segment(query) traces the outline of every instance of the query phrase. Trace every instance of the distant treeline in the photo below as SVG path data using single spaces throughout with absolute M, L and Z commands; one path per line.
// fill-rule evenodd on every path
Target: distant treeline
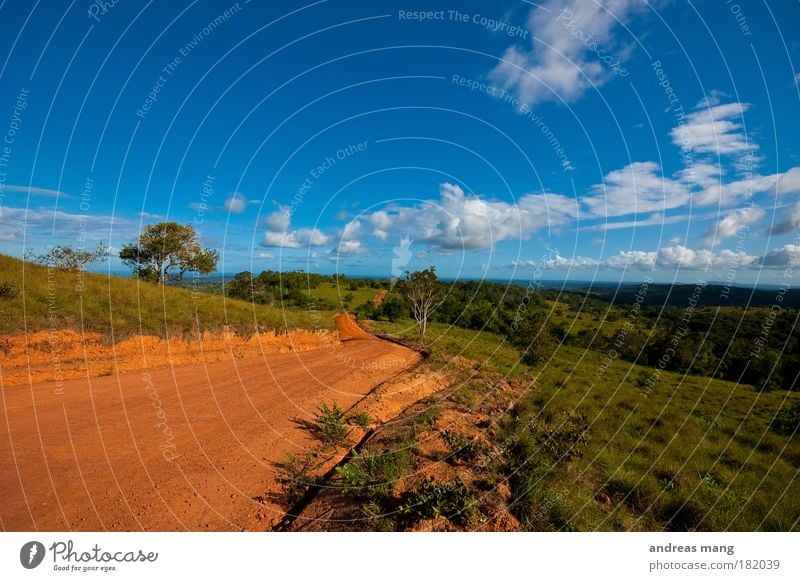
M 760 389 L 800 389 L 800 326 L 798 322 L 798 291 L 783 289 L 754 291 L 737 287 L 648 284 L 644 293 L 640 285 L 583 292 L 533 288 L 482 281 L 446 282 L 446 296 L 431 315 L 433 321 L 502 335 L 521 352 L 524 362 L 540 366 L 560 343 L 596 350 L 617 358 L 663 370 L 718 378 L 752 385 Z M 342 308 L 320 298 L 314 290 L 323 287 L 336 287 L 342 296 L 359 289 L 392 290 L 389 280 L 349 278 L 342 275 L 309 274 L 301 271 L 286 273 L 267 271 L 255 276 L 248 272 L 239 273 L 224 289 L 228 296 L 264 304 L 280 303 L 289 307 Z M 377 307 L 373 299 L 352 307 L 361 318 L 394 320 L 409 317 L 409 306 L 395 293 L 389 293 Z
M 800 289 L 754 289 L 714 284 L 707 284 L 697 304 L 701 306 L 760 307 L 769 307 L 779 302 L 782 307 L 800 308 Z M 659 306 L 685 306 L 694 292 L 695 285 L 683 284 L 651 284 L 645 299 L 644 305 Z M 639 285 L 626 285 L 618 288 L 610 287 L 593 288 L 583 292 L 589 297 L 616 304 L 632 304 L 636 299 Z M 783 298 L 778 301 L 779 294 Z

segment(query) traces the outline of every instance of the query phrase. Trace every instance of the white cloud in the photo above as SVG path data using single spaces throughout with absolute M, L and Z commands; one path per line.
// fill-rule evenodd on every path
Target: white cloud
M 33 186 L 13 185 L 5 185 L 2 189 L 6 192 L 12 192 L 27 193 L 33 196 L 39 196 L 61 198 L 65 198 L 69 199 L 73 197 L 59 190 L 54 189 L 42 188 Z
M 782 247 L 770 251 L 761 259 L 760 263 L 766 267 L 795 267 L 800 266 L 800 244 L 787 244 Z
M 236 192 L 226 199 L 224 203 L 225 210 L 234 214 L 240 214 L 244 212 L 248 203 L 247 199 L 243 194 Z
M 528 239 L 533 233 L 544 228 L 564 226 L 579 214 L 576 200 L 560 195 L 547 193 L 522 195 L 516 203 L 489 200 L 473 195 L 466 195 L 459 186 L 445 183 L 440 185 L 440 196 L 438 200 L 426 201 L 411 207 L 397 207 L 372 213 L 365 218 L 373 228 L 373 235 L 382 240 L 387 239 L 390 234 L 401 234 L 414 233 L 415 240 L 429 245 L 440 251 L 488 249 L 498 242 L 509 239 Z
M 753 268 L 758 265 L 760 259 L 742 252 L 727 250 L 716 252 L 709 250 L 694 250 L 678 244 L 666 247 L 653 252 L 637 251 L 622 251 L 602 262 L 603 266 L 615 269 L 625 269 L 652 270 L 657 268 L 666 269 L 681 269 L 692 270 L 728 267 L 733 264 L 740 266 Z
M 556 256 L 545 261 L 544 266 L 551 269 L 576 269 L 597 267 L 598 261 L 590 258 L 577 256 L 575 257 L 567 258 L 557 255 Z
M 603 262 L 604 266 L 615 269 L 628 269 L 651 270 L 655 267 L 657 252 L 631 251 L 620 251 L 618 254 Z
M 750 108 L 749 104 L 735 102 L 713 106 L 704 103 L 701 109 L 688 115 L 684 123 L 672 129 L 671 134 L 673 143 L 685 151 L 718 156 L 740 154 L 757 150 L 757 146 L 748 140 L 741 120 L 744 112 Z
M 253 254 L 252 258 L 255 259 L 273 259 L 276 257 L 272 254 L 267 252 L 258 252 Z
M 678 180 L 690 186 L 698 186 L 704 188 L 708 188 L 720 183 L 722 174 L 720 165 L 706 162 L 698 163 L 693 164 L 686 168 L 677 172 L 676 177 Z
M 21 240 L 22 235 L 22 231 L 18 229 L 14 228 L 9 228 L 5 226 L 0 226 L 0 240 L 5 241 L 10 241 Z
M 768 193 L 781 196 L 800 192 L 800 167 L 795 167 L 784 173 L 779 173 L 765 176 L 756 174 L 747 178 L 725 183 L 718 183 L 694 194 L 693 199 L 694 203 L 701 205 L 716 205 L 731 206 L 750 199 L 758 193 Z
M 339 243 L 331 252 L 331 256 L 352 255 L 365 253 L 366 249 L 362 243 L 361 238 L 363 234 L 362 229 L 362 224 L 360 220 L 356 219 L 346 224 L 342 230 L 338 234 Z
M 272 232 L 282 232 L 288 230 L 290 222 L 290 214 L 289 209 L 285 207 L 282 207 L 278 210 L 277 210 L 266 217 L 265 224 L 268 230 Z
M 304 228 L 288 232 L 275 232 L 269 231 L 265 232 L 261 245 L 265 247 L 285 248 L 298 249 L 296 248 L 323 246 L 329 242 L 330 238 L 317 228 Z
M 772 226 L 771 233 L 774 235 L 779 235 L 791 232 L 800 228 L 800 201 L 784 212 L 781 212 L 781 220 Z
M 366 249 L 362 245 L 361 241 L 357 240 L 342 240 L 338 246 L 332 251 L 332 254 L 341 255 L 351 255 L 364 253 Z
M 596 217 L 613 217 L 639 213 L 656 212 L 675 208 L 686 205 L 690 199 L 690 191 L 683 182 L 662 176 L 659 164 L 652 162 L 634 162 L 623 168 L 609 172 L 604 178 L 604 182 L 592 187 L 589 195 L 581 200 L 588 208 L 590 214 Z
M 752 205 L 752 206 L 741 208 L 733 211 L 719 221 L 716 225 L 709 228 L 703 238 L 708 246 L 713 246 L 728 238 L 738 235 L 744 229 L 748 228 L 764 218 L 765 212 L 760 206 Z
M 633 11 L 646 7 L 644 3 L 633 0 L 609 0 L 602 4 L 583 0 L 550 0 L 541 8 L 532 8 L 527 25 L 533 43 L 529 50 L 516 46 L 508 47 L 501 61 L 490 74 L 493 81 L 505 89 L 514 93 L 521 102 L 528 106 L 547 101 L 575 101 L 590 87 L 602 85 L 612 74 L 610 68 L 592 50 L 604 50 L 602 56 L 618 61 L 626 52 L 620 49 L 618 56 L 611 51 L 619 46 L 613 34 L 618 24 L 627 20 Z

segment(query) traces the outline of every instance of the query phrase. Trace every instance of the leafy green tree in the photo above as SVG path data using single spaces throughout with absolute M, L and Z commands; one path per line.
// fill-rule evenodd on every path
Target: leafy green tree
M 429 268 L 421 271 L 406 273 L 406 278 L 398 282 L 398 291 L 410 306 L 412 314 L 418 325 L 420 339 L 424 338 L 427 328 L 428 318 L 444 295 L 444 288 L 438 281 L 434 265 Z
M 230 297 L 262 304 L 267 302 L 264 283 L 259 277 L 255 277 L 248 271 L 244 271 L 235 275 L 232 281 L 225 285 L 225 292 Z
M 530 314 L 519 321 L 515 331 L 509 332 L 509 341 L 521 352 L 523 363 L 534 366 L 546 361 L 552 356 L 558 346 L 548 326 L 540 315 Z
M 215 249 L 201 249 L 196 231 L 191 225 L 184 226 L 174 222 L 162 222 L 154 225 L 146 225 L 139 236 L 137 243 L 125 245 L 120 252 L 120 257 L 123 263 L 131 268 L 138 277 L 163 284 L 171 280 L 181 280 L 186 272 L 210 273 L 215 270 L 219 255 Z
M 44 254 L 38 256 L 34 259 L 37 263 L 54 267 L 66 271 L 76 271 L 83 270 L 88 266 L 103 257 L 107 255 L 107 248 L 101 241 L 93 251 L 67 246 L 55 246 L 51 248 Z
M 381 306 L 380 314 L 391 322 L 394 322 L 404 316 L 408 313 L 408 305 L 402 300 L 396 297 L 392 297 L 387 300 L 384 300 Z

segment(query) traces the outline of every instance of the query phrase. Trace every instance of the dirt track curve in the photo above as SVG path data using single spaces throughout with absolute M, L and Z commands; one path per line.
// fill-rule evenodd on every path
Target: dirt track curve
M 286 452 L 301 453 L 311 438 L 294 420 L 309 419 L 319 404 L 335 401 L 345 408 L 357 402 L 377 384 L 401 372 L 419 359 L 417 352 L 367 336 L 334 348 L 171 368 L 65 382 L 61 395 L 52 383 L 3 387 L 0 403 L 0 527 L 5 530 L 263 530 L 283 514 L 269 496 L 277 491 L 272 463 L 283 458 Z

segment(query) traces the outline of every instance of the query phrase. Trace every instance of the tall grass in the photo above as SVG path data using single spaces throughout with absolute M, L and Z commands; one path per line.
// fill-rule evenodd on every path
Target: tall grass
M 8 334 L 53 329 L 71 329 L 100 333 L 116 339 L 135 334 L 163 336 L 229 329 L 249 334 L 257 330 L 297 328 L 333 328 L 333 312 L 308 309 L 283 310 L 279 307 L 257 305 L 205 292 L 193 292 L 191 288 L 163 286 L 116 276 L 62 271 L 28 263 L 0 254 L 0 285 L 9 286 L 13 291 L 0 298 L 0 333 Z

